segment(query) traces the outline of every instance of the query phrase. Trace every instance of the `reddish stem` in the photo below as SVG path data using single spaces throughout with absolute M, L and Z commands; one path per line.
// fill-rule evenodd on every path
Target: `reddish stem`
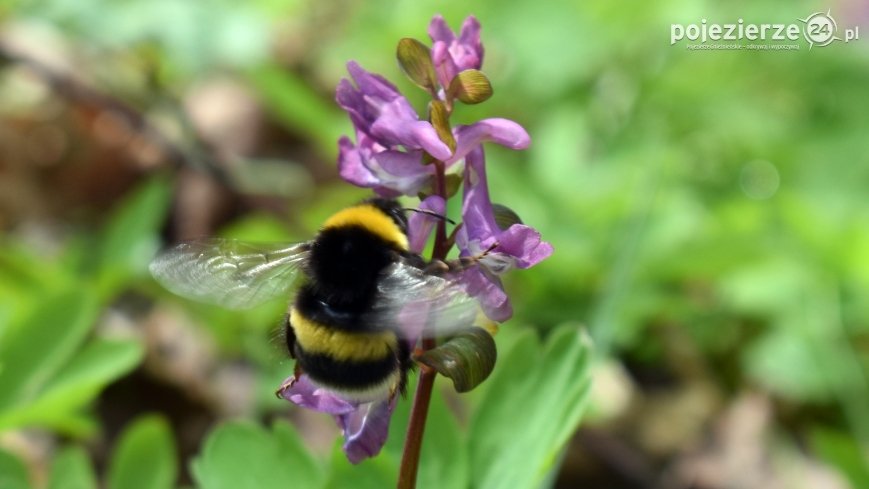
M 409 420 L 399 473 L 397 489 L 415 489 L 416 481 L 420 457 L 422 441 L 434 383 L 437 372 L 426 366 L 420 364 L 420 373 Z M 440 220 L 436 228 L 432 259 L 444 260 L 452 244 L 446 233 L 446 224 L 444 220 Z M 436 193 L 446 201 L 445 168 L 442 161 L 434 161 L 436 170 L 435 187 Z M 422 341 L 422 351 L 429 350 L 436 346 L 436 340 L 425 337 Z
M 438 221 L 435 233 L 435 242 L 432 255 L 432 259 L 445 260 L 450 245 L 449 245 L 446 233 L 446 221 L 442 219 Z M 437 194 L 446 201 L 446 191 L 445 168 L 444 163 L 440 161 L 435 161 L 434 164 L 436 169 L 435 182 L 435 189 Z
M 398 489 L 415 489 L 422 441 L 435 378 L 437 371 L 425 366 L 420 366 L 420 373 L 412 407 L 398 479 Z

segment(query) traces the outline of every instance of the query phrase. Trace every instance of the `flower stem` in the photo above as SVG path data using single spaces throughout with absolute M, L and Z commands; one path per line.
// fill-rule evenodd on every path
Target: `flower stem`
M 445 259 L 450 246 L 446 233 L 446 220 L 439 220 L 436 227 L 435 236 L 435 241 L 432 254 L 433 259 L 441 260 Z M 436 169 L 435 178 L 435 190 L 440 197 L 446 202 L 446 189 L 445 166 L 443 162 L 435 160 L 434 164 Z
M 435 370 L 420 364 L 420 373 L 409 420 L 399 473 L 397 489 L 415 489 L 423 436 L 435 378 L 437 374 Z M 437 225 L 432 255 L 432 259 L 444 260 L 452 244 L 446 233 L 446 224 L 444 220 L 440 220 Z M 435 161 L 436 174 L 435 179 L 435 192 L 446 201 L 445 167 L 442 161 Z M 422 338 L 422 350 L 430 350 L 437 346 L 436 341 L 431 338 Z
M 426 366 L 421 366 L 417 387 L 411 411 L 398 480 L 398 489 L 415 489 L 422 442 L 429 405 L 433 388 L 436 371 Z

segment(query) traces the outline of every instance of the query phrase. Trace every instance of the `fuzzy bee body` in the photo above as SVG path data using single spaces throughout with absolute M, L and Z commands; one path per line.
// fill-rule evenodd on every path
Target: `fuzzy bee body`
M 303 278 L 287 313 L 284 326 L 286 347 L 295 360 L 297 376 L 305 373 L 315 385 L 359 402 L 387 398 L 404 390 L 407 373 L 411 367 L 410 342 L 420 335 L 434 335 L 427 328 L 436 328 L 441 331 L 470 326 L 477 307 L 461 287 L 437 274 L 430 273 L 424 260 L 409 250 L 406 217 L 397 201 L 375 198 L 344 209 L 329 217 L 313 240 L 295 245 L 254 245 L 232 240 L 212 239 L 183 243 L 157 257 L 152 263 L 151 272 L 166 288 L 182 296 L 235 309 L 249 307 L 287 292 L 299 273 Z M 441 263 L 441 272 L 451 268 Z M 456 266 L 467 267 L 466 260 Z
M 378 284 L 385 269 L 409 253 L 405 217 L 394 200 L 374 199 L 341 211 L 330 217 L 312 243 L 307 273 L 309 279 L 299 290 L 287 316 L 286 337 L 288 350 L 296 359 L 301 370 L 308 374 L 312 381 L 350 398 L 363 401 L 385 397 L 403 389 L 410 364 L 409 347 L 394 331 L 372 322 L 371 311 L 378 292 Z

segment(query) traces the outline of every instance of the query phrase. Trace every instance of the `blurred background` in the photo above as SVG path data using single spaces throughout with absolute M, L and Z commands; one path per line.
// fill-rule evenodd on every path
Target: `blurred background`
M 112 487 L 124 487 L 124 466 L 136 465 L 136 448 L 110 455 L 149 437 L 170 439 L 157 455 L 172 487 L 203 484 L 189 469 L 209 433 L 220 420 L 292 418 L 312 453 L 327 453 L 338 433 L 327 416 L 298 411 L 273 398 L 273 390 L 293 369 L 275 338 L 284 303 L 233 313 L 172 298 L 149 278 L 146 265 L 159 247 L 193 237 L 217 234 L 255 241 L 308 240 L 326 215 L 369 194 L 336 178 L 337 138 L 352 128 L 332 98 L 350 58 L 394 81 L 421 111 L 426 96 L 402 77 L 394 59 L 395 45 L 402 36 L 424 40 L 431 15 L 441 13 L 455 30 L 469 13 L 480 19 L 486 55 L 483 67 L 496 92 L 490 102 L 457 110 L 458 123 L 503 116 L 521 123 L 532 136 L 532 147 L 520 153 L 488 148 L 492 199 L 510 206 L 555 246 L 555 254 L 538 266 L 506 278 L 516 316 L 500 328 L 506 338 L 530 327 L 543 341 L 557 327 L 585 327 L 595 346 L 583 421 L 559 454 L 544 485 L 569 488 L 869 488 L 869 233 L 867 124 L 869 109 L 869 5 L 863 0 L 824 2 L 724 2 L 489 1 L 485 2 L 254 0 L 248 2 L 156 0 L 5 0 L 0 6 L 0 475 L 0 487 L 59 487 L 57 474 L 87 466 Z M 859 26 L 864 39 L 810 50 L 801 37 L 799 51 L 694 51 L 670 43 L 670 24 L 709 22 L 791 23 L 828 8 L 841 29 Z M 137 435 L 120 436 L 137 419 Z M 461 414 L 462 400 L 447 400 Z

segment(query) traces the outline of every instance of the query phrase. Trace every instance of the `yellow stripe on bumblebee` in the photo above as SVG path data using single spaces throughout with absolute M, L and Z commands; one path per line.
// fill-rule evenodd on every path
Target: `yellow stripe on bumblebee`
M 306 353 L 327 355 L 331 358 L 342 361 L 376 361 L 394 356 L 398 350 L 398 339 L 393 332 L 365 333 L 347 332 L 314 322 L 306 318 L 293 307 L 290 311 L 290 320 L 298 343 Z
M 331 216 L 323 225 L 323 229 L 336 228 L 351 226 L 360 226 L 382 239 L 393 244 L 403 251 L 407 251 L 409 247 L 407 236 L 391 218 L 381 210 L 370 204 L 362 204 L 344 209 Z

